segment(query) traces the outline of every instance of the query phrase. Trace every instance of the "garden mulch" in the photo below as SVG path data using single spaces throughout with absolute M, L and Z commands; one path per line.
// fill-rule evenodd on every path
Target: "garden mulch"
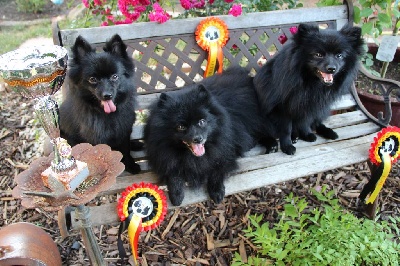
M 321 204 L 310 192 L 310 188 L 317 188 L 325 184 L 330 189 L 334 189 L 342 205 L 348 210 L 360 217 L 364 216 L 357 200 L 359 193 L 369 178 L 369 172 L 366 162 L 298 179 L 292 181 L 226 197 L 221 204 L 215 204 L 209 201 L 187 207 L 169 211 L 165 220 L 158 228 L 141 234 L 139 250 L 143 265 L 229 265 L 233 255 L 236 251 L 245 258 L 256 251 L 254 246 L 245 236 L 243 229 L 248 228 L 248 215 L 259 214 L 265 215 L 263 221 L 276 222 L 285 202 L 285 197 L 290 193 L 308 199 L 310 209 Z M 12 197 L 12 190 L 16 185 L 14 181 L 15 176 L 29 167 L 30 163 L 42 154 L 42 143 L 39 136 L 44 135 L 33 114 L 33 103 L 12 92 L 6 90 L 1 92 L 0 114 L 1 118 L 0 123 L 0 227 L 17 222 L 30 222 L 39 226 L 52 236 L 59 248 L 64 265 L 90 265 L 81 238 L 77 231 L 65 239 L 61 239 L 56 212 L 47 212 L 42 209 L 25 209 L 20 204 L 20 200 Z M 379 219 L 386 220 L 388 216 L 398 216 L 400 212 L 400 168 L 398 163 L 394 166 L 381 194 L 381 199 L 379 207 Z M 95 227 L 94 230 L 102 252 L 109 265 L 129 265 L 129 261 L 121 261 L 118 254 L 117 241 L 118 225 Z M 98 197 L 87 205 L 98 205 L 116 199 L 111 197 Z M 129 254 L 130 248 L 124 232 L 124 245 Z

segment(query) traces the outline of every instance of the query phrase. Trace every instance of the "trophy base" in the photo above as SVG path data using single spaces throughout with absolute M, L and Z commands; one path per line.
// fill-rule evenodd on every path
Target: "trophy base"
M 71 170 L 61 173 L 57 173 L 53 171 L 51 167 L 47 168 L 46 170 L 42 172 L 41 176 L 45 187 L 49 188 L 55 192 L 61 192 L 67 190 L 74 191 L 89 175 L 89 171 L 86 163 L 81 161 L 76 161 L 76 165 L 77 167 Z

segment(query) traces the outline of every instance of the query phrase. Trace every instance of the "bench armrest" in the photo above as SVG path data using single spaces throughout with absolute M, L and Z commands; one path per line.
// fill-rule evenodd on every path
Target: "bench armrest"
M 351 88 L 351 92 L 358 106 L 363 113 L 372 121 L 378 125 L 382 127 L 386 127 L 390 124 L 392 116 L 392 111 L 391 100 L 395 99 L 400 102 L 400 90 L 396 98 L 390 97 L 390 95 L 393 90 L 400 89 L 400 81 L 390 80 L 392 79 L 381 78 L 371 74 L 363 65 L 361 65 L 360 74 L 365 76 L 373 82 L 372 85 L 373 88 L 379 89 L 382 95 L 382 99 L 385 105 L 384 110 L 378 113 L 377 118 L 373 115 L 367 110 L 362 102 L 359 97 L 355 83 L 352 84 Z

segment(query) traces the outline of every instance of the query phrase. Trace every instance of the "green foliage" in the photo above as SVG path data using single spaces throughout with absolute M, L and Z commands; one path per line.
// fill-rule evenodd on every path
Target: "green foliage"
M 372 36 L 370 37 L 376 38 L 381 35 L 384 29 L 394 29 L 399 22 L 400 14 L 399 7 L 399 3 L 392 0 L 358 0 L 354 7 L 354 22 L 360 25 L 362 29 L 362 34 Z
M 16 1 L 18 11 L 20 11 L 28 13 L 37 13 L 43 11 L 43 9 L 46 3 L 46 0 L 16 0 L 15 3 Z
M 28 25 L 22 25 L 11 27 L 5 27 L 0 30 L 0 54 L 8 52 L 18 48 L 22 43 L 29 39 L 42 36 L 47 37 L 51 37 L 51 21 L 38 24 L 32 25 L 26 26 Z
M 329 6 L 342 5 L 343 3 L 342 1 L 338 0 L 319 0 L 317 4 L 316 4 L 318 7 Z
M 281 213 L 279 222 L 271 226 L 268 222 L 262 223 L 263 216 L 250 216 L 250 224 L 245 234 L 258 249 L 256 256 L 251 256 L 247 263 L 242 262 L 239 254 L 235 254 L 231 266 L 260 265 L 276 265 L 280 266 L 289 265 L 328 265 L 332 266 L 363 265 L 399 265 L 400 259 L 400 245 L 394 241 L 394 233 L 398 234 L 400 218 L 392 218 L 390 223 L 385 221 L 379 222 L 366 219 L 360 219 L 342 208 L 334 197 L 334 191 L 327 191 L 325 186 L 320 192 L 313 190 L 313 194 L 321 203 L 321 207 L 310 209 L 305 199 L 294 197 L 292 193 L 287 197 L 283 212 Z
M 303 6 L 304 5 L 297 0 L 246 0 L 241 2 L 243 5 L 243 10 L 248 13 L 253 12 L 271 11 L 278 10 L 289 9 L 298 8 Z

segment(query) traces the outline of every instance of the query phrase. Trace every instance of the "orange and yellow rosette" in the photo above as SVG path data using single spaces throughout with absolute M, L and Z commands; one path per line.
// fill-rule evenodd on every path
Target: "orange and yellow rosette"
M 376 170 L 372 174 L 370 181 L 365 185 L 360 195 L 360 199 L 364 200 L 365 198 L 367 204 L 371 204 L 375 201 L 387 178 L 390 172 L 392 164 L 396 162 L 398 158 L 400 151 L 400 128 L 392 126 L 390 126 L 381 130 L 374 139 L 374 141 L 371 145 L 369 152 L 370 161 L 374 164 L 378 166 Z M 367 198 L 368 193 L 369 197 Z
M 218 62 L 218 68 L 217 72 L 221 74 L 223 67 L 223 55 L 222 48 L 226 43 L 229 37 L 229 32 L 225 23 L 225 22 L 218 18 L 214 17 L 207 17 L 199 23 L 197 27 L 195 32 L 197 44 L 204 50 L 209 52 L 208 57 L 206 69 L 204 73 L 204 77 L 208 77 L 213 75 L 216 71 L 216 67 Z
M 167 210 L 166 196 L 162 190 L 161 190 L 154 184 L 142 182 L 138 184 L 133 184 L 125 189 L 121 194 L 121 197 L 119 198 L 117 207 L 118 215 L 121 221 L 118 236 L 118 247 L 121 258 L 125 257 L 125 253 L 120 236 L 124 230 L 128 229 L 128 235 L 134 261 L 136 266 L 138 265 L 137 261 L 138 255 L 138 242 L 141 231 L 147 231 L 156 227 L 164 220 Z

